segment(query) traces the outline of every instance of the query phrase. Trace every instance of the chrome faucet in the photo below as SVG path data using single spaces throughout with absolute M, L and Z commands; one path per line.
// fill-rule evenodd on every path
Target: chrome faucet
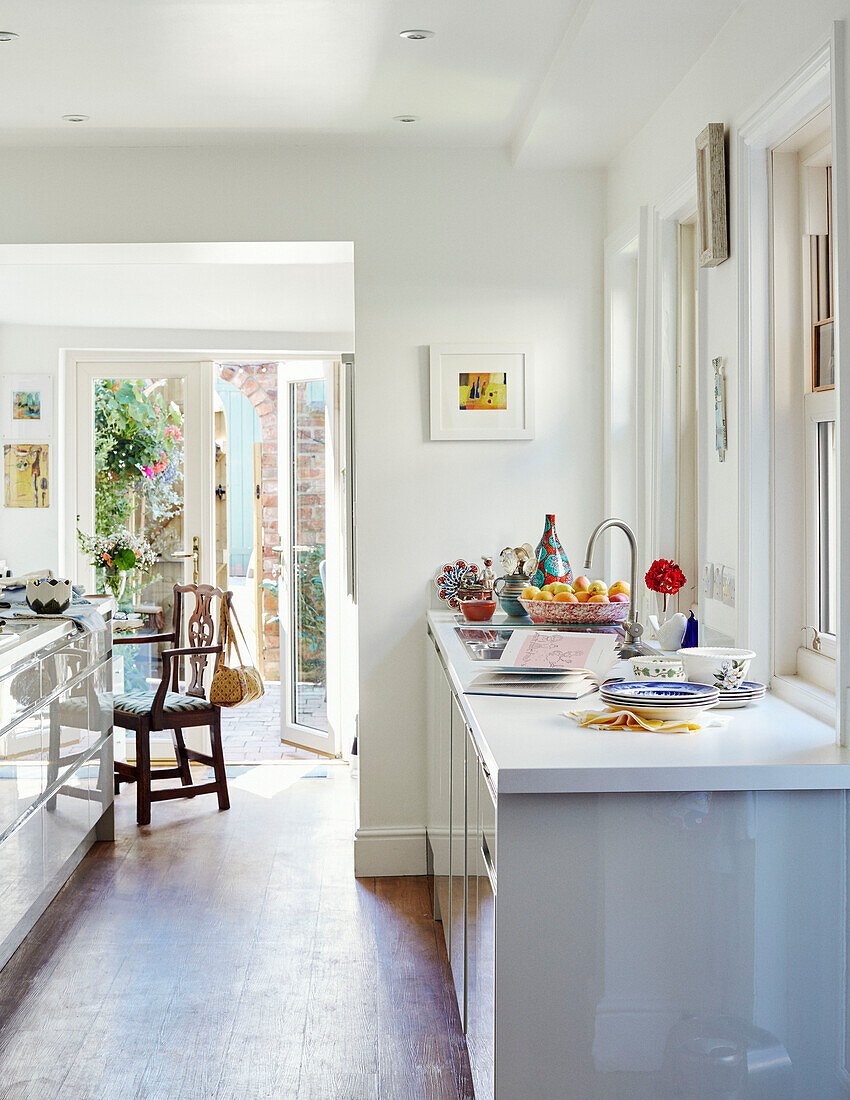
M 589 570 L 592 566 L 592 559 L 596 540 L 603 531 L 615 527 L 620 528 L 625 534 L 629 542 L 630 550 L 630 593 L 628 618 L 623 624 L 627 637 L 619 652 L 622 658 L 646 655 L 653 651 L 640 639 L 644 629 L 639 622 L 636 601 L 638 549 L 636 539 L 633 531 L 626 523 L 617 519 L 607 519 L 598 524 L 590 536 L 586 549 L 585 568 Z

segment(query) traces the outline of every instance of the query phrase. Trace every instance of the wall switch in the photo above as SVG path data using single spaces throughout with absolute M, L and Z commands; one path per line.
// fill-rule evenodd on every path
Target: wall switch
M 712 598 L 718 602 L 722 602 L 723 596 L 723 578 L 724 566 L 717 564 L 714 570 L 714 581 L 713 594 Z
M 736 583 L 735 570 L 730 567 L 724 567 L 722 571 L 722 603 L 733 608 L 735 607 L 736 593 Z
M 715 569 L 714 564 L 710 562 L 705 562 L 703 568 L 702 594 L 706 598 L 713 598 L 714 586 L 714 573 Z

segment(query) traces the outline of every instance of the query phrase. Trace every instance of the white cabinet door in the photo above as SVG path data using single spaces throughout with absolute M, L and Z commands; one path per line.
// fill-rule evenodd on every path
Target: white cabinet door
M 450 892 L 449 916 L 451 925 L 450 936 L 450 960 L 454 986 L 463 1027 L 466 1028 L 465 979 L 466 955 L 466 778 L 466 726 L 456 698 L 452 694 L 451 729 L 451 779 Z
M 467 1042 L 476 1100 L 491 1100 L 494 1096 L 495 1047 L 495 923 L 496 916 L 495 831 L 496 806 L 495 797 L 488 783 L 485 767 L 478 754 L 471 736 L 467 745 L 467 860 L 468 878 L 467 901 L 467 966 L 466 970 Z
M 428 708 L 428 783 L 427 826 L 432 862 L 431 869 L 435 919 L 441 920 L 448 953 L 450 940 L 449 897 L 450 858 L 449 840 L 451 825 L 451 734 L 452 692 L 436 648 L 429 637 L 427 644 L 429 679 Z

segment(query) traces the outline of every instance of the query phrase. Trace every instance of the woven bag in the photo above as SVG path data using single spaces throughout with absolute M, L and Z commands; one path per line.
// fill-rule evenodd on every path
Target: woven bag
M 220 634 L 224 655 L 218 654 L 210 687 L 209 698 L 211 703 L 223 707 L 236 707 L 256 700 L 264 694 L 264 684 L 254 664 L 244 665 L 236 634 L 237 629 L 248 652 L 249 652 L 241 625 L 227 598 L 221 600 Z M 234 651 L 238 663 L 233 662 Z

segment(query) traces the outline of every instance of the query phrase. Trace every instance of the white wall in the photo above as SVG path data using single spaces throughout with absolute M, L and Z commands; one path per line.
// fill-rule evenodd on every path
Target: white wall
M 641 207 L 661 205 L 695 172 L 694 139 L 709 121 L 724 121 L 728 130 L 729 207 L 731 244 L 730 258 L 719 267 L 701 272 L 703 378 L 700 397 L 708 476 L 699 489 L 705 495 L 703 560 L 731 566 L 741 575 L 738 559 L 737 364 L 738 339 L 738 257 L 736 251 L 735 143 L 739 125 L 780 87 L 829 39 L 833 19 L 850 17 L 848 0 L 810 0 L 805 5 L 792 0 L 747 0 L 720 30 L 713 44 L 612 166 L 608 181 L 607 226 L 612 233 L 637 222 Z M 729 451 L 722 465 L 714 454 L 714 413 L 710 374 L 711 358 L 724 357 L 727 381 Z M 728 634 L 736 633 L 736 612 L 712 600 L 706 607 L 705 625 Z M 765 578 L 765 601 L 769 592 Z
M 0 165 L 0 238 L 4 242 L 354 240 L 357 361 L 357 431 L 359 492 L 361 837 L 357 864 L 361 873 L 412 873 L 424 870 L 424 718 L 423 611 L 436 567 L 453 556 L 497 553 L 502 546 L 539 538 L 545 511 L 557 513 L 561 538 L 573 558 L 579 559 L 590 528 L 601 518 L 601 245 L 605 188 L 601 174 L 516 170 L 498 153 L 375 152 L 255 149 L 7 150 Z M 533 343 L 536 354 L 537 438 L 532 442 L 429 442 L 427 346 L 431 343 L 514 341 Z M 8 535 L 7 513 L 0 512 L 0 555 Z
M 352 350 L 353 333 L 315 334 L 296 332 L 267 333 L 199 330 L 92 328 L 0 324 L 0 373 L 29 373 L 50 375 L 52 380 L 52 416 L 36 441 L 49 443 L 51 490 L 50 506 L 46 509 L 18 509 L 13 511 L 0 507 L 0 555 L 15 573 L 43 567 L 56 568 L 62 560 L 60 524 L 75 522 L 74 516 L 65 514 L 61 492 L 61 475 L 63 414 L 60 404 L 59 363 L 63 349 L 135 349 L 237 352 L 293 351 Z M 344 340 L 341 345 L 325 343 L 326 337 Z M 65 420 L 65 430 L 73 431 L 73 421 Z M 0 320 L 4 312 L 0 304 Z

